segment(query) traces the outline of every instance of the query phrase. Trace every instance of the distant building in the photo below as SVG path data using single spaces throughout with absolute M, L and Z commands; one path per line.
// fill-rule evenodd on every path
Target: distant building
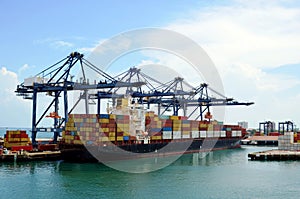
M 238 122 L 238 125 L 242 127 L 243 128 L 248 129 L 248 122 L 244 121 L 240 122 Z

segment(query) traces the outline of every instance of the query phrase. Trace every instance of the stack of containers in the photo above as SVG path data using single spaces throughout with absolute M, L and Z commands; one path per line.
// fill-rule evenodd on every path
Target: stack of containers
M 5 135 L 4 136 L 4 147 L 8 148 L 12 148 L 12 150 L 22 150 L 20 149 L 27 150 L 32 150 L 30 139 L 28 136 L 28 135 L 25 130 L 7 130 Z
M 189 120 L 181 120 L 181 124 L 182 138 L 187 139 L 187 138 L 191 138 L 191 121 Z
M 130 136 L 129 128 L 130 124 L 130 119 L 129 115 L 116 115 L 117 132 L 117 141 L 129 140 Z
M 226 137 L 228 138 L 232 137 L 232 131 L 231 133 L 232 130 L 230 125 L 225 125 L 224 124 L 223 129 L 226 133 Z
M 199 124 L 199 134 L 200 138 L 206 138 L 207 136 L 207 131 L 209 123 L 208 121 L 200 121 Z
M 172 129 L 173 127 L 173 139 L 181 139 L 182 137 L 181 133 L 182 129 L 182 123 L 178 116 L 170 116 L 171 121 L 172 119 L 173 124 Z
M 209 122 L 207 126 L 207 137 L 210 138 L 214 137 L 214 128 L 215 122 Z
M 300 144 L 298 143 L 294 143 L 294 132 L 285 132 L 284 135 L 279 136 L 278 139 L 278 149 L 281 150 L 300 150 Z
M 173 127 L 173 123 L 169 116 L 163 116 L 165 117 L 160 116 L 160 118 L 163 120 L 161 120 L 163 124 L 162 131 L 162 135 L 163 133 L 162 137 L 164 140 L 168 140 L 172 139 L 172 134 L 173 130 L 172 125 Z
M 97 144 L 98 139 L 100 135 L 100 126 L 98 122 L 98 119 L 96 114 L 71 114 L 73 115 L 69 115 L 69 119 L 67 123 L 66 124 L 65 131 L 63 131 L 63 139 L 65 143 L 70 144 L 86 144 L 90 145 L 93 144 Z
M 114 114 L 110 114 L 109 117 L 109 122 L 107 126 L 108 128 L 108 135 L 106 134 L 104 134 L 108 136 L 108 140 L 111 141 L 116 141 L 117 134 L 116 130 L 117 131 L 116 115 Z
M 100 132 L 99 138 L 98 141 L 101 142 L 110 141 L 110 137 L 112 137 L 112 140 L 115 140 L 115 127 L 111 133 L 110 128 L 110 123 L 111 125 L 110 119 L 110 115 L 108 114 L 100 114 L 99 116 Z M 112 124 L 113 125 L 115 126 L 115 123 L 113 119 Z
M 231 125 L 231 131 L 232 137 L 238 137 L 242 136 L 242 128 L 238 125 Z
M 82 144 L 95 145 L 101 142 L 114 141 L 119 141 L 128 140 L 132 138 L 129 133 L 129 126 L 130 120 L 129 115 L 100 114 L 99 117 L 95 114 L 71 114 L 67 123 L 65 129 L 62 134 L 64 142 L 68 144 Z
M 214 121 L 213 124 L 213 128 L 214 136 L 212 137 L 220 137 L 222 126 L 218 121 Z
M 199 138 L 199 121 L 195 121 L 194 120 L 190 121 L 191 123 L 190 122 L 191 128 L 191 137 L 194 138 Z
M 162 132 L 163 124 L 162 120 L 153 112 L 151 111 L 146 113 L 146 130 L 148 131 L 151 140 L 161 140 L 162 138 Z

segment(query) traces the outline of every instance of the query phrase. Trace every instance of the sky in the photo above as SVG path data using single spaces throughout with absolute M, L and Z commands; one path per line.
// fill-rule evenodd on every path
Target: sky
M 226 96 L 234 98 L 239 101 L 254 101 L 255 105 L 247 107 L 226 107 L 225 122 L 234 123 L 241 121 L 248 121 L 250 127 L 257 128 L 260 122 L 270 120 L 276 123 L 291 120 L 299 127 L 300 123 L 300 31 L 300 2 L 296 0 L 252 1 L 233 0 L 217 1 L 195 1 L 191 0 L 185 1 L 97 1 L 58 0 L 32 1 L 9 1 L 1 0 L 0 5 L 0 22 L 1 26 L 0 37 L 0 127 L 31 127 L 31 102 L 15 95 L 16 86 L 26 78 L 36 74 L 46 67 L 67 56 L 71 51 L 78 51 L 88 55 L 99 43 L 120 33 L 135 29 L 153 27 L 175 31 L 190 38 L 203 48 L 214 63 L 221 77 Z M 171 65 L 180 69 L 180 62 L 176 63 L 168 56 L 160 56 L 154 62 L 163 65 Z M 139 60 L 141 64 L 148 60 Z M 137 63 L 135 60 L 129 67 Z

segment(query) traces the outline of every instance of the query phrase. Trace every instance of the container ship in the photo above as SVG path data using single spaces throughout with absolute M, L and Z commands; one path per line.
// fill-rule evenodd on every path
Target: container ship
M 139 104 L 132 104 L 127 98 L 118 99 L 117 107 L 109 114 L 70 114 L 69 119 L 62 134 L 62 140 L 58 143 L 64 160 L 85 162 L 98 161 L 102 162 L 140 158 L 153 157 L 157 157 L 189 153 L 206 152 L 212 150 L 217 150 L 235 148 L 240 147 L 239 142 L 246 135 L 246 130 L 238 125 L 224 125 L 223 122 L 213 121 L 205 121 L 190 120 L 184 116 L 157 115 L 154 111 L 148 111 Z
M 254 102 L 238 102 L 219 93 L 210 88 L 215 93 L 214 97 L 209 96 L 207 90 L 208 84 L 202 83 L 196 87 L 192 86 L 181 77 L 176 77 L 172 80 L 164 83 L 142 72 L 142 68 L 134 67 L 114 77 L 85 59 L 83 55 L 77 52 L 73 52 L 68 56 L 55 64 L 42 71 L 33 77 L 25 79 L 23 83 L 17 86 L 16 93 L 25 99 L 32 100 L 32 111 L 31 140 L 34 149 L 39 146 L 36 138 L 38 132 L 53 132 L 53 143 L 58 143 L 63 159 L 79 161 L 110 161 L 148 157 L 154 157 L 223 149 L 239 147 L 239 142 L 245 134 L 246 130 L 237 125 L 225 125 L 221 122 L 213 121 L 210 112 L 210 106 L 243 105 L 249 106 Z M 47 106 L 37 106 L 40 94 L 46 94 L 46 97 L 51 98 Z M 41 123 L 46 118 L 53 119 L 53 125 L 49 127 L 41 127 Z M 78 79 L 74 82 L 71 74 L 78 73 L 78 69 L 73 70 L 76 64 L 81 72 Z M 69 106 L 69 93 L 73 93 L 72 98 L 76 98 L 73 107 Z M 81 100 L 85 102 L 84 110 L 77 110 Z M 90 81 L 86 75 L 91 73 L 94 81 Z M 91 104 L 96 105 L 96 110 L 89 109 Z M 168 109 L 172 110 L 172 114 L 166 115 Z M 62 97 L 63 107 L 58 106 Z M 103 111 L 103 102 L 108 104 Z M 95 114 L 90 114 L 90 110 L 95 112 Z M 201 114 L 194 114 L 197 110 Z M 166 74 L 168 79 L 171 74 Z M 190 119 L 195 115 L 195 120 Z M 157 108 L 156 112 L 151 111 Z M 45 99 L 40 99 L 45 103 Z M 53 106 L 53 112 L 50 111 Z

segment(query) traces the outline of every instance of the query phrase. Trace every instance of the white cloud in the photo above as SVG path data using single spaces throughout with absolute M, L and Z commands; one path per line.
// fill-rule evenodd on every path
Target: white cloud
M 263 6 L 258 3 L 237 3 L 229 6 L 213 7 L 205 9 L 200 9 L 196 11 L 187 18 L 183 20 L 182 19 L 170 24 L 167 28 L 183 33 L 195 40 L 206 49 L 216 64 L 222 67 L 229 63 L 240 62 L 262 67 L 273 67 L 289 63 L 295 63 L 299 62 L 299 58 L 298 53 L 300 49 L 300 17 L 300 8 L 288 8 L 272 3 L 265 2 Z
M 196 9 L 184 19 L 180 19 L 169 24 L 167 28 L 184 34 L 194 40 L 205 49 L 216 65 L 223 80 L 225 90 L 227 95 L 234 97 L 238 100 L 255 101 L 255 105 L 247 108 L 239 107 L 228 107 L 226 120 L 230 122 L 236 122 L 242 120 L 246 120 L 250 122 L 251 127 L 256 127 L 259 121 L 270 119 L 277 122 L 283 120 L 290 119 L 300 123 L 300 116 L 294 112 L 295 108 L 300 106 L 298 97 L 294 97 L 300 95 L 299 90 L 295 90 L 294 93 L 289 90 L 300 86 L 300 77 L 281 74 L 268 73 L 265 69 L 277 67 L 291 63 L 300 63 L 299 53 L 300 49 L 300 7 L 287 7 L 280 1 L 234 1 L 232 5 L 228 6 L 216 6 Z
M 60 48 L 69 48 L 74 47 L 74 44 L 70 42 L 55 38 L 45 38 L 47 39 L 35 40 L 34 43 L 39 44 L 46 44 L 53 48 L 57 49 Z
M 29 127 L 31 118 L 30 117 L 30 106 L 29 102 L 22 99 L 21 97 L 17 97 L 14 91 L 16 90 L 16 86 L 19 84 L 17 74 L 8 70 L 4 67 L 2 67 L 0 71 L 0 95 L 1 113 L 5 115 L 6 116 L 2 118 L 0 122 L 0 126 L 5 126 L 14 127 L 18 126 L 25 127 Z
M 58 41 L 54 41 L 51 45 L 57 48 L 64 47 L 73 47 L 74 43 L 73 45 L 72 43 L 60 40 Z

